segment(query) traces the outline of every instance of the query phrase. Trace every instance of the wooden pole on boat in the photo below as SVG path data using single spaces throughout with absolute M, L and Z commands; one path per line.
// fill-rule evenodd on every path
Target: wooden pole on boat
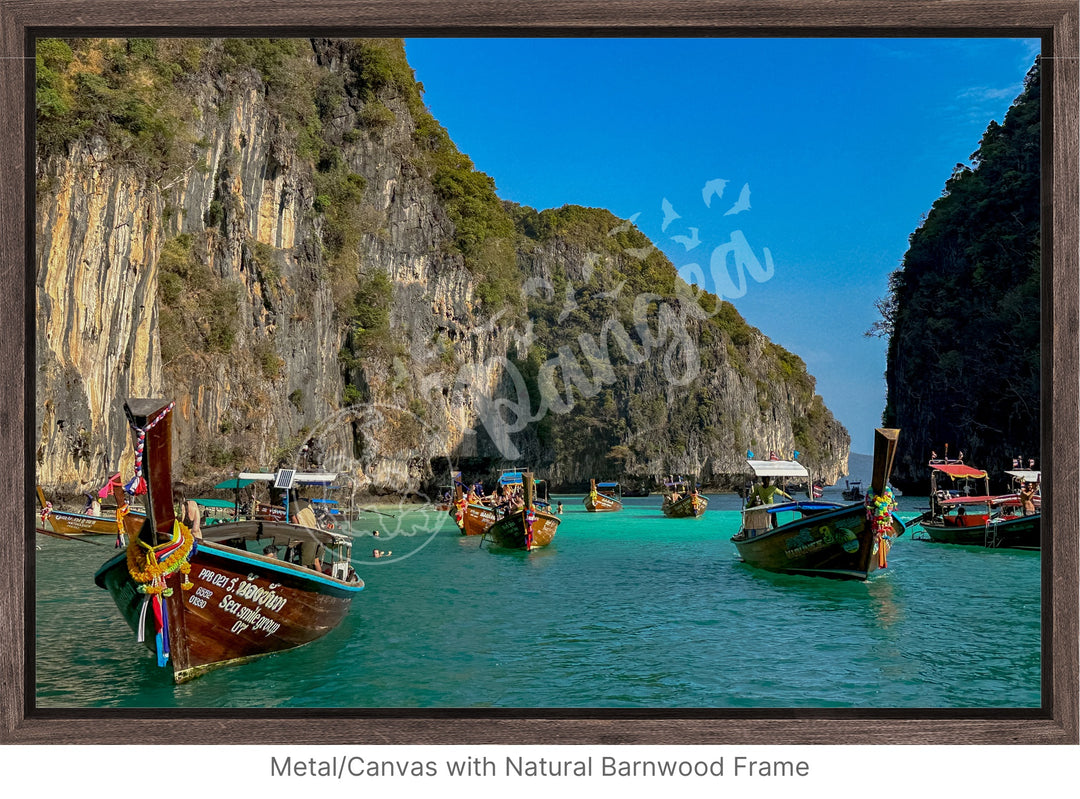
M 875 440 L 873 458 L 873 467 L 871 487 L 876 497 L 883 493 L 891 475 L 898 439 L 899 429 L 877 428 L 875 432 Z
M 523 492 L 524 508 L 527 510 L 533 507 L 535 487 L 533 481 L 533 475 L 531 471 L 525 471 L 523 475 Z
M 172 537 L 175 513 L 171 477 L 172 456 L 171 451 L 171 431 L 172 411 L 164 412 L 171 404 L 163 399 L 129 399 L 125 404 L 125 411 L 134 426 L 146 432 L 143 444 L 142 462 L 147 492 L 147 522 L 141 535 L 145 542 L 153 546 L 158 544 L 160 539 L 168 540 Z M 148 537 L 155 538 L 151 542 Z

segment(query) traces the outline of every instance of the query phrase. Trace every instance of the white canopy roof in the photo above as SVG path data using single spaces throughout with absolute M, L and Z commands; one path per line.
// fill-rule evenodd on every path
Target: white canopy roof
M 1006 474 L 1027 482 L 1039 482 L 1040 480 L 1041 472 L 1037 471 L 1021 470 L 1014 470 L 1012 471 L 1006 471 Z
M 254 480 L 274 482 L 276 488 L 290 488 L 297 483 L 317 483 L 321 484 L 332 483 L 337 477 L 337 473 L 303 473 L 288 469 L 282 469 L 275 473 L 240 472 L 239 479 L 246 480 Z
M 809 478 L 809 473 L 804 466 L 796 461 L 774 460 L 747 460 L 748 464 L 756 476 L 761 477 L 798 477 Z

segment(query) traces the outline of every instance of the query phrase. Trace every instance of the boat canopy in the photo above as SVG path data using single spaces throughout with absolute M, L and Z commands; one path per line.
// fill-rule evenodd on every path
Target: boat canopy
M 747 462 L 751 469 L 757 477 L 796 477 L 809 478 L 809 473 L 804 465 L 796 461 L 772 460 L 748 460 Z
M 1005 473 L 1024 482 L 1040 482 L 1041 472 L 1037 471 L 1021 470 L 1013 470 L 1007 471 Z
M 287 545 L 294 542 L 312 541 L 330 546 L 338 546 L 344 544 L 351 544 L 353 540 L 349 536 L 315 528 L 278 522 L 239 521 L 227 524 L 218 524 L 202 529 L 203 540 L 219 543 L 233 542 L 242 539 L 248 541 L 264 541 L 271 540 L 277 545 Z
M 617 488 L 620 484 L 617 482 L 601 482 L 596 484 L 598 488 Z
M 218 508 L 235 509 L 236 505 L 233 501 L 208 498 L 195 498 L 193 501 L 200 506 L 212 508 Z
M 289 469 L 282 469 L 273 473 L 242 472 L 239 476 L 240 480 L 272 482 L 278 488 L 291 488 L 295 483 L 329 485 L 338 477 L 337 473 L 304 473 Z
M 743 513 L 763 510 L 773 514 L 790 511 L 819 511 L 834 510 L 849 507 L 849 505 L 827 501 L 796 501 L 778 504 L 768 505 L 760 505 L 744 509 Z
M 221 490 L 230 489 L 237 490 L 241 488 L 244 488 L 252 484 L 255 480 L 234 478 L 222 482 L 212 487 L 216 490 Z
M 974 505 L 979 504 L 983 505 L 996 503 L 1003 498 L 997 495 L 984 495 L 982 496 L 963 496 L 941 500 L 939 504 L 943 506 Z
M 502 485 L 519 485 L 523 484 L 523 474 L 520 472 L 505 472 L 500 477 L 498 482 Z M 533 483 L 537 485 L 543 482 L 540 478 L 534 478 Z
M 952 479 L 963 478 L 987 478 L 987 472 L 982 470 L 959 463 L 930 463 L 930 469 L 949 475 Z

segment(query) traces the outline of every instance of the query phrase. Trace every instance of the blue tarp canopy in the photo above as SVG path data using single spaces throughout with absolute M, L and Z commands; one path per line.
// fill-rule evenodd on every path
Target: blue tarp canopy
M 598 488 L 615 488 L 619 486 L 619 482 L 601 482 L 596 484 Z

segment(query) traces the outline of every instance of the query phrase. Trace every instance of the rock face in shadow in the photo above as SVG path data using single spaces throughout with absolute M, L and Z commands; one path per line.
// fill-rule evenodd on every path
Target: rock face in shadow
M 591 476 L 646 482 L 674 473 L 695 473 L 710 485 L 724 485 L 751 448 L 760 453 L 800 450 L 815 474 L 831 482 L 846 470 L 849 436 L 823 405 L 802 362 L 746 324 L 729 304 L 693 295 L 671 266 L 636 230 L 602 210 L 567 208 L 540 213 L 500 202 L 491 179 L 475 170 L 425 108 L 400 42 L 319 40 L 288 43 L 206 40 L 138 45 L 84 41 L 48 62 L 72 120 L 79 112 L 94 123 L 68 132 L 63 114 L 40 112 L 37 218 L 37 465 L 39 482 L 58 494 L 87 491 L 118 470 L 129 476 L 133 462 L 132 438 L 121 408 L 127 396 L 167 396 L 177 400 L 175 473 L 189 487 L 206 487 L 242 469 L 307 466 L 344 471 L 357 489 L 374 493 L 428 493 L 447 480 L 448 463 L 479 479 L 505 466 L 529 465 L 560 486 L 586 485 Z

